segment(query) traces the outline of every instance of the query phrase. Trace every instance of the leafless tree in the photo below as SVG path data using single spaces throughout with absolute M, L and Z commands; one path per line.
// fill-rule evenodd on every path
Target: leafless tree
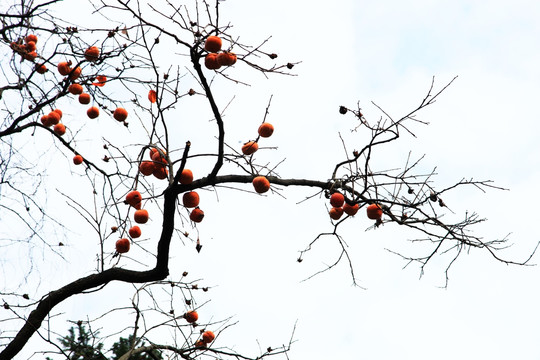
M 336 164 L 326 179 L 290 178 L 277 172 L 280 163 L 258 162 L 258 153 L 247 154 L 226 138 L 225 106 L 220 105 L 218 85 L 224 82 L 247 85 L 247 81 L 232 70 L 239 65 L 265 76 L 291 76 L 298 62 L 281 62 L 281 57 L 267 50 L 268 38 L 255 45 L 241 43 L 228 21 L 220 17 L 220 1 L 195 0 L 185 5 L 174 2 L 92 0 L 93 15 L 98 17 L 94 27 L 85 27 L 53 14 L 62 2 L 22 0 L 1 6 L 2 75 L 0 90 L 2 118 L 0 126 L 0 218 L 3 224 L 17 224 L 18 231 L 3 235 L 0 244 L 4 249 L 25 249 L 31 254 L 37 249 L 54 261 L 62 260 L 65 241 L 61 236 L 65 223 L 51 215 L 47 185 L 52 163 L 65 167 L 74 155 L 82 155 L 83 176 L 72 176 L 77 188 L 91 188 L 92 199 L 83 198 L 77 190 L 65 189 L 57 193 L 77 217 L 93 229 L 92 238 L 97 245 L 97 265 L 94 271 L 32 300 L 27 293 L 7 288 L 0 292 L 3 302 L 0 359 L 10 359 L 20 352 L 32 336 L 37 335 L 53 348 L 44 352 L 66 355 L 42 325 L 53 308 L 74 295 L 100 291 L 108 284 L 133 283 L 134 294 L 131 308 L 104 309 L 102 317 L 127 312 L 134 318 L 124 326 L 135 338 L 130 354 L 159 349 L 175 358 L 192 359 L 198 357 L 255 359 L 287 353 L 293 337 L 285 345 L 267 349 L 254 356 L 240 355 L 229 348 L 201 345 L 199 329 L 225 329 L 232 324 L 229 319 L 196 326 L 185 322 L 185 311 L 196 309 L 195 293 L 209 290 L 169 271 L 171 241 L 176 238 L 200 249 L 192 208 L 183 206 L 181 199 L 187 193 L 198 189 L 241 188 L 261 175 L 271 183 L 269 194 L 279 196 L 283 187 L 305 187 L 314 190 L 305 200 L 335 209 L 331 229 L 324 229 L 300 251 L 300 263 L 323 238 L 333 238 L 340 254 L 322 273 L 345 261 L 355 284 L 354 260 L 348 253 L 346 240 L 340 234 L 341 224 L 356 220 L 350 211 L 365 211 L 371 205 L 379 208 L 383 215 L 373 217 L 373 229 L 383 225 L 407 228 L 418 234 L 414 242 L 421 245 L 422 254 L 412 256 L 390 249 L 407 262 L 418 264 L 422 273 L 426 264 L 438 254 L 451 254 L 445 273 L 463 252 L 471 248 L 483 249 L 496 260 L 509 264 L 527 265 L 534 252 L 522 262 L 505 259 L 499 251 L 506 246 L 507 238 L 485 240 L 471 231 L 474 225 L 485 220 L 475 213 L 465 213 L 459 222 L 446 222 L 443 215 L 452 211 L 443 199 L 447 193 L 469 186 L 479 189 L 502 189 L 488 180 L 463 179 L 447 187 L 436 184 L 436 169 L 426 173 L 418 170 L 422 158 L 413 158 L 391 170 L 381 170 L 372 160 L 374 155 L 406 133 L 414 136 L 414 127 L 428 125 L 417 117 L 418 113 L 435 102 L 453 81 L 440 85 L 433 79 L 422 99 L 405 115 L 395 119 L 376 105 L 379 113 L 364 115 L 360 106 L 342 106 L 336 110 L 337 116 L 353 117 L 357 124 L 353 130 L 367 139 L 362 145 L 342 143 L 347 155 Z M 73 84 L 79 84 L 90 97 L 93 106 L 99 109 L 101 117 L 111 116 L 116 108 L 126 108 L 130 116 L 108 126 L 102 138 L 87 139 L 88 121 L 63 113 L 60 123 L 67 127 L 65 133 L 48 122 L 51 112 L 70 102 L 77 102 Z M 192 143 L 174 135 L 182 125 L 175 124 L 173 113 L 177 108 L 186 107 L 193 98 L 203 100 L 207 108 L 189 116 L 211 120 L 212 131 L 204 141 L 204 151 L 192 152 Z M 134 224 L 133 214 L 137 207 L 157 209 L 150 214 L 154 220 L 161 218 L 162 230 L 155 242 L 130 238 L 127 233 Z M 208 69 L 205 43 L 210 36 L 218 36 L 223 42 L 221 54 L 235 53 L 237 65 Z M 132 245 L 150 255 L 144 259 L 134 259 L 111 248 L 110 241 L 127 237 Z M 156 298 L 158 292 L 183 299 L 186 307 L 179 314 L 173 307 L 165 308 Z M 196 160 L 206 165 L 207 174 L 195 174 L 195 181 L 182 181 L 182 173 Z M 321 196 L 329 200 L 334 193 L 341 193 L 349 210 L 339 216 L 343 209 L 318 200 Z M 126 194 L 138 189 L 143 198 L 139 205 L 130 206 L 125 202 Z M 169 342 L 151 337 L 157 328 L 168 328 L 174 335 Z M 145 161 L 153 165 L 153 175 L 144 176 L 138 167 Z M 20 280 L 29 279 L 36 270 L 30 257 L 27 269 Z M 174 57 L 159 56 L 159 48 L 174 49 Z M 66 61 L 70 71 L 61 76 L 57 65 Z M 92 46 L 99 48 L 99 55 L 92 57 L 84 53 Z M 51 158 L 49 150 L 63 154 L 62 161 Z M 100 161 L 93 161 L 93 154 L 101 151 L 105 154 Z M 258 135 L 250 140 L 258 144 L 266 140 Z M 262 122 L 266 123 L 271 103 L 270 99 Z M 39 36 L 37 43 L 27 36 L 32 34 Z M 138 346 L 143 340 L 151 345 Z M 87 319 L 90 326 L 97 319 Z

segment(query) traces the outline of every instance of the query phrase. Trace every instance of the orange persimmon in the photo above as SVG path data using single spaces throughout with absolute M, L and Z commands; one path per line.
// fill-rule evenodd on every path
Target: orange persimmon
M 204 48 L 211 53 L 216 53 L 220 51 L 222 46 L 222 39 L 217 36 L 210 36 L 206 39 Z
M 191 170 L 187 169 L 183 169 L 183 170 L 180 175 L 180 180 L 179 178 L 180 183 L 185 185 L 190 184 L 193 182 L 193 174 Z
M 115 245 L 116 249 L 116 251 L 119 253 L 125 253 L 129 251 L 130 247 L 130 243 L 129 239 L 125 238 L 124 238 L 117 240 L 117 241 Z
M 90 94 L 86 93 L 83 93 L 79 95 L 78 100 L 80 104 L 84 104 L 85 105 L 90 103 L 91 99 Z
M 75 165 L 79 165 L 83 163 L 83 158 L 82 156 L 77 154 L 73 158 L 73 162 Z
M 258 133 L 261 137 L 266 138 L 270 137 L 273 133 L 274 132 L 274 128 L 272 124 L 268 123 L 264 122 L 266 123 L 261 124 L 258 129 Z
M 194 222 L 199 223 L 203 220 L 204 216 L 204 212 L 198 207 L 194 209 L 193 209 L 191 213 L 190 214 L 190 219 Z
M 334 207 L 339 207 L 343 206 L 345 200 L 344 196 L 340 193 L 338 192 L 336 192 L 332 194 L 330 198 L 330 204 Z
M 254 153 L 258 150 L 258 146 L 257 142 L 253 141 L 249 141 L 242 146 L 241 150 L 244 155 L 250 155 Z
M 196 191 L 192 191 L 184 193 L 183 198 L 183 205 L 188 208 L 193 208 L 199 205 L 200 199 L 199 195 Z
M 140 227 L 136 225 L 134 226 L 132 226 L 128 231 L 131 238 L 136 238 L 140 237 L 142 233 Z
M 128 115 L 127 110 L 123 108 L 116 108 L 113 114 L 114 119 L 115 119 L 120 122 L 121 122 L 125 121 Z
M 145 209 L 138 209 L 140 210 L 136 210 L 134 214 L 134 219 L 136 223 L 143 224 L 147 222 L 149 218 L 149 214 L 147 210 Z
M 92 119 L 97 118 L 99 115 L 99 109 L 97 107 L 93 106 L 87 110 L 87 116 Z
M 369 219 L 376 220 L 380 219 L 382 216 L 382 208 L 377 204 L 370 204 L 367 208 L 367 215 Z
M 252 181 L 254 188 L 257 193 L 263 193 L 267 192 L 270 188 L 270 183 L 268 179 L 266 177 L 262 176 L 256 176 Z
M 93 62 L 97 60 L 99 58 L 100 50 L 95 46 L 91 46 L 86 50 L 84 55 L 86 60 L 89 61 Z

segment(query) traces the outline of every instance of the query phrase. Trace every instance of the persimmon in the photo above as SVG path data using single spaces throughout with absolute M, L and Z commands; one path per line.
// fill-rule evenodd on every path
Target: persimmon
M 131 238 L 136 238 L 140 237 L 142 233 L 140 227 L 136 225 L 134 226 L 132 226 L 128 231 L 129 234 Z
M 205 67 L 211 70 L 216 70 L 220 68 L 221 66 L 219 62 L 218 61 L 218 55 L 214 53 L 210 53 L 205 56 L 205 62 L 204 60 Z
M 194 346 L 199 348 L 203 348 L 207 347 L 207 344 L 201 339 L 197 340 L 194 344 Z
M 26 52 L 23 54 L 23 58 L 26 60 L 33 61 L 37 58 L 38 55 L 36 51 L 32 51 L 30 52 Z
M 161 180 L 166 179 L 168 175 L 168 171 L 166 167 L 164 166 L 155 166 L 153 173 L 153 174 L 157 179 Z
M 165 162 L 166 161 L 164 157 L 162 157 L 167 154 L 166 153 L 163 149 L 154 148 L 150 148 L 150 158 L 154 161 L 160 161 L 161 159 Z M 163 156 L 161 155 L 163 154 Z
M 48 115 L 48 121 L 50 125 L 55 125 L 59 123 L 61 118 L 61 114 L 55 111 L 51 111 Z
M 93 82 L 92 85 L 100 87 L 104 86 L 107 80 L 107 77 L 103 75 L 98 75 L 96 78 L 97 82 Z
M 142 199 L 142 196 L 140 192 L 136 190 L 133 190 L 127 194 L 125 199 L 125 203 L 134 207 L 135 207 L 135 204 L 140 203 L 141 203 Z
M 254 153 L 258 150 L 258 146 L 257 142 L 253 141 L 249 141 L 243 145 L 241 150 L 244 155 L 250 155 Z
M 91 99 L 90 94 L 86 93 L 83 93 L 79 95 L 78 99 L 80 104 L 84 104 L 85 105 L 90 103 Z
M 191 213 L 190 214 L 190 219 L 194 222 L 199 223 L 203 220 L 204 216 L 204 212 L 199 208 L 198 207 L 194 209 L 193 209 Z
M 202 341 L 207 344 L 211 343 L 215 338 L 215 334 L 211 331 L 207 330 L 209 331 L 205 331 L 202 335 Z
M 220 51 L 221 50 L 222 42 L 221 38 L 217 36 L 210 36 L 206 39 L 204 48 L 211 53 L 216 53 Z
M 25 43 L 33 42 L 36 43 L 38 42 L 38 37 L 34 34 L 30 34 L 25 37 Z
M 82 85 L 81 85 L 77 83 L 72 83 L 68 88 L 68 92 L 69 92 L 74 95 L 79 95 L 83 93 L 83 89 Z
M 130 247 L 130 243 L 129 239 L 125 238 L 124 238 L 117 240 L 115 245 L 117 253 L 125 253 L 129 251 Z
M 190 310 L 183 315 L 184 319 L 189 323 L 193 323 L 198 320 L 198 313 L 195 311 L 194 310 Z
M 222 66 L 231 66 L 235 64 L 237 60 L 237 55 L 231 52 L 223 52 L 218 54 L 217 59 L 218 63 Z
M 343 214 L 343 208 L 339 207 L 332 207 L 329 212 L 330 217 L 335 220 L 338 220 Z
M 121 122 L 125 121 L 128 115 L 127 110 L 123 108 L 116 108 L 113 114 L 114 119 L 115 119 L 120 122 Z
M 41 116 L 40 120 L 43 125 L 47 127 L 48 127 L 52 125 L 53 125 L 50 121 L 48 115 L 45 115 Z
M 330 204 L 334 207 L 339 207 L 343 206 L 345 200 L 344 196 L 340 193 L 338 192 L 336 192 L 332 194 L 330 198 Z
M 274 128 L 272 124 L 266 122 L 262 124 L 261 124 L 258 129 L 258 133 L 261 137 L 266 138 L 270 137 L 273 133 L 274 132 Z
M 349 203 L 344 203 L 343 207 L 343 211 L 348 215 L 350 216 L 354 216 L 358 211 L 359 209 L 359 205 L 358 203 L 353 205 L 347 204 Z
M 61 136 L 65 134 L 66 130 L 65 126 L 61 123 L 57 123 L 59 124 L 54 125 L 53 130 L 57 135 Z
M 36 50 L 36 43 L 32 41 L 30 41 L 26 43 L 25 48 L 27 52 L 31 52 Z
M 99 115 L 99 109 L 97 107 L 93 106 L 87 110 L 87 116 L 92 119 L 97 118 Z
M 83 163 L 83 157 L 80 155 L 78 154 L 73 157 L 73 162 L 75 165 L 79 165 Z
M 200 198 L 198 193 L 194 191 L 192 191 L 184 193 L 183 198 L 183 205 L 188 208 L 193 208 L 198 206 L 200 201 Z
M 382 208 L 377 204 L 370 204 L 367 208 L 367 215 L 369 219 L 376 220 L 380 219 L 382 216 Z
M 256 176 L 252 181 L 254 188 L 257 193 L 263 193 L 267 192 L 270 188 L 270 183 L 268 179 L 266 177 L 262 176 Z
M 57 113 L 60 117 L 60 119 L 62 118 L 63 114 L 63 113 L 60 109 L 56 108 L 58 109 L 54 109 L 53 112 Z
M 157 100 L 157 96 L 156 91 L 152 89 L 153 90 L 150 90 L 148 94 L 148 98 L 151 103 L 155 103 Z
M 62 62 L 58 63 L 57 68 L 59 73 L 63 76 L 64 76 L 68 75 L 71 71 L 71 61 L 67 61 L 69 62 Z
M 179 180 L 181 184 L 187 185 L 192 183 L 193 181 L 193 174 L 191 170 L 187 169 L 183 169 L 183 170 L 180 175 L 180 179 Z
M 145 176 L 147 176 L 152 175 L 155 168 L 155 166 L 153 162 L 151 161 L 142 161 L 139 166 L 139 171 Z
M 99 58 L 100 50 L 95 46 L 91 46 L 86 50 L 84 55 L 86 60 L 89 61 L 93 62 L 97 60 Z
M 134 215 L 134 219 L 136 223 L 143 224 L 147 222 L 149 218 L 149 214 L 147 210 L 145 209 L 139 209 L 135 211 Z
M 36 65 L 36 72 L 38 72 L 40 74 L 44 74 L 48 70 L 45 64 L 38 64 L 40 65 Z
M 73 81 L 79 78 L 81 74 L 82 70 L 80 67 L 78 67 L 76 68 L 70 72 L 69 79 Z

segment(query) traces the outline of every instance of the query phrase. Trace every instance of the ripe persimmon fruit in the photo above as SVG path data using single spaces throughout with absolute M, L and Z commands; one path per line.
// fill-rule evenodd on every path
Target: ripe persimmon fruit
M 78 154 L 73 157 L 73 162 L 75 165 L 79 165 L 83 163 L 83 157 L 80 155 Z
M 274 128 L 272 124 L 266 122 L 262 124 L 261 124 L 258 129 L 258 133 L 261 137 L 266 138 L 270 137 L 273 133 L 274 132 Z
M 164 166 L 156 166 L 154 163 L 155 167 L 153 173 L 153 174 L 157 179 L 161 180 L 166 179 L 168 175 L 168 171 L 166 167 Z
M 215 338 L 215 334 L 211 331 L 205 331 L 202 335 L 202 341 L 207 344 L 211 343 Z
M 60 136 L 64 135 L 66 131 L 66 127 L 61 123 L 57 123 L 59 124 L 54 125 L 53 130 L 56 134 Z
M 125 202 L 127 204 L 134 207 L 137 203 L 141 203 L 142 199 L 142 197 L 141 193 L 136 190 L 133 190 L 126 195 Z
M 38 64 L 40 65 L 36 65 L 36 72 L 38 72 L 40 74 L 45 74 L 43 73 L 47 72 L 47 68 L 45 64 Z
M 99 115 L 99 109 L 97 107 L 93 106 L 87 110 L 87 116 L 92 119 L 97 118 Z
M 258 143 L 254 141 L 249 141 L 242 146 L 241 150 L 244 155 L 250 155 L 254 153 L 258 150 Z
M 71 71 L 71 61 L 67 62 L 62 62 L 58 63 L 57 68 L 59 73 L 63 76 L 64 76 L 68 75 Z
M 266 177 L 262 176 L 256 176 L 252 181 L 254 188 L 257 193 L 263 193 L 267 192 L 270 188 L 270 183 L 268 179 Z
M 343 214 L 343 208 L 339 207 L 332 207 L 329 212 L 330 217 L 335 220 L 338 220 Z
M 89 61 L 93 62 L 97 60 L 99 58 L 100 50 L 95 46 L 91 46 L 86 50 L 84 55 L 86 60 Z
M 68 92 L 69 92 L 74 95 L 79 95 L 83 93 L 83 89 L 82 85 L 81 85 L 77 83 L 72 83 L 68 88 Z
M 153 174 L 153 172 L 155 169 L 154 163 L 151 161 L 142 161 L 139 166 L 139 170 L 144 176 L 148 176 Z
M 192 191 L 184 193 L 183 198 L 183 205 L 188 208 L 194 208 L 198 206 L 200 201 L 200 198 L 198 193 L 194 191 Z
M 48 115 L 48 120 L 49 124 L 54 125 L 58 124 L 61 118 L 61 113 L 59 113 L 56 111 L 51 111 Z
M 131 238 L 136 238 L 140 237 L 142 233 L 140 227 L 136 225 L 134 226 L 133 226 L 128 230 L 129 236 L 130 234 Z
M 199 223 L 203 220 L 204 216 L 204 212 L 199 208 L 198 207 L 194 209 L 193 209 L 191 213 L 190 214 L 190 219 L 194 222 Z
M 330 204 L 334 207 L 339 207 L 343 206 L 345 200 L 344 196 L 340 193 L 338 192 L 336 192 L 332 194 L 330 198 Z
M 113 114 L 114 119 L 115 119 L 120 122 L 121 122 L 125 121 L 128 115 L 127 110 L 123 108 L 116 108 Z
M 223 52 L 218 54 L 217 59 L 218 63 L 222 66 L 231 66 L 235 64 L 237 60 L 237 55 L 231 52 Z
M 32 52 L 36 50 L 36 43 L 32 41 L 28 41 L 30 42 L 27 42 L 25 48 L 27 52 Z
M 382 216 L 382 208 L 377 204 L 370 204 L 367 208 L 367 215 L 369 219 L 376 220 L 380 219 Z
M 86 93 L 83 93 L 79 95 L 78 100 L 80 104 L 84 104 L 85 105 L 90 103 L 91 99 L 90 94 Z
M 34 34 L 30 34 L 25 37 L 25 43 L 33 42 L 36 43 L 38 42 L 38 37 Z
M 147 210 L 145 209 L 139 209 L 135 211 L 134 215 L 134 219 L 136 223 L 143 224 L 147 222 L 149 218 L 149 214 Z
M 210 53 L 205 56 L 205 62 L 204 60 L 205 67 L 211 70 L 216 70 L 220 68 L 221 66 L 219 62 L 218 61 L 218 55 L 214 53 Z
M 82 70 L 80 67 L 78 67 L 76 68 L 70 72 L 69 79 L 73 81 L 79 78 L 81 74 Z
M 183 315 L 184 319 L 189 323 L 193 323 L 198 320 L 198 313 L 195 311 L 194 310 L 190 310 Z
M 129 251 L 130 247 L 130 243 L 129 239 L 125 238 L 124 238 L 117 240 L 117 241 L 115 245 L 116 249 L 116 251 L 119 253 L 125 253 Z
M 343 207 L 343 211 L 348 215 L 350 216 L 354 216 L 358 211 L 359 209 L 359 205 L 358 203 L 353 205 L 347 204 L 349 203 L 344 203 Z
M 204 48 L 211 53 L 216 53 L 220 51 L 221 50 L 222 42 L 221 38 L 217 36 L 210 36 L 206 39 Z
M 155 103 L 157 100 L 157 96 L 156 91 L 152 89 L 153 90 L 150 90 L 148 94 L 148 98 L 151 103 Z
M 192 183 L 193 181 L 193 174 L 191 170 L 189 169 L 183 169 L 183 170 L 180 175 L 180 179 L 179 180 L 181 184 L 187 185 Z
M 41 116 L 40 120 L 43 125 L 47 127 L 51 126 L 52 124 L 49 120 L 48 115 L 44 115 L 42 116 Z

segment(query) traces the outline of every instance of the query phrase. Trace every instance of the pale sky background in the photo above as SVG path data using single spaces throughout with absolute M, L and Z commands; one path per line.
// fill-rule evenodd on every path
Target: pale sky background
M 348 131 L 356 125 L 352 116 L 339 115 L 339 104 L 354 108 L 358 101 L 367 119 L 378 119 L 382 114 L 371 104 L 372 100 L 396 118 L 417 106 L 426 93 L 434 75 L 437 89 L 457 75 L 458 79 L 435 104 L 417 115 L 430 126 L 413 125 L 417 139 L 404 135 L 398 144 L 377 155 L 382 168 L 403 166 L 410 149 L 416 158 L 426 153 L 421 170 L 439 169 L 435 182 L 445 187 L 464 178 L 489 179 L 511 191 L 458 189 L 444 199 L 459 220 L 468 209 L 489 219 L 475 230 L 486 239 L 509 237 L 514 246 L 500 255 L 518 261 L 525 259 L 540 239 L 535 225 L 539 198 L 536 187 L 540 180 L 537 103 L 540 92 L 539 3 L 534 1 L 265 1 L 229 0 L 222 2 L 221 17 L 235 25 L 231 32 L 252 44 L 273 35 L 266 48 L 286 61 L 303 62 L 294 67 L 295 77 L 270 76 L 270 81 L 238 64 L 234 70 L 253 86 L 249 88 L 217 84 L 218 102 L 223 106 L 237 93 L 225 116 L 229 144 L 240 144 L 257 130 L 270 94 L 273 98 L 269 118 L 277 129 L 266 144 L 279 149 L 260 153 L 260 158 L 274 163 L 286 157 L 279 169 L 280 176 L 327 180 L 335 163 L 344 157 L 338 132 L 348 141 L 349 150 L 362 147 L 362 136 Z M 372 224 L 361 213 L 344 225 L 341 233 L 349 245 L 359 283 L 367 290 L 353 287 L 346 263 L 306 282 L 300 281 L 335 260 L 337 245 L 323 242 L 298 265 L 297 254 L 320 232 L 332 230 L 323 198 L 294 205 L 315 191 L 284 189 L 284 199 L 276 195 L 261 196 L 219 189 L 219 203 L 211 192 L 200 191 L 206 217 L 198 227 L 204 251 L 197 255 L 192 245 L 173 245 L 171 273 L 176 280 L 184 269 L 202 284 L 216 286 L 198 300 L 212 299 L 199 312 L 205 321 L 232 318 L 239 323 L 221 334 L 217 343 L 256 356 L 259 349 L 288 343 L 295 321 L 297 325 L 290 359 L 502 359 L 539 359 L 540 316 L 538 282 L 540 274 L 538 267 L 507 266 L 496 261 L 485 251 L 475 249 L 461 256 L 451 269 L 449 287 L 441 290 L 447 258 L 435 258 L 421 280 L 414 264 L 403 270 L 404 262 L 384 248 L 413 253 L 417 248 L 407 242 L 411 235 L 396 225 L 388 224 L 379 229 L 366 231 Z M 111 283 L 100 295 L 77 296 L 55 309 L 72 319 L 87 311 L 96 317 L 112 299 L 127 306 L 132 293 L 129 287 Z M 69 250 L 71 265 L 89 261 L 84 274 L 91 272 L 93 262 L 83 244 L 92 241 L 82 232 L 73 236 Z M 72 273 L 55 274 L 54 278 L 41 283 L 42 291 L 72 281 Z M 193 122 L 208 120 L 179 112 Z M 60 271 L 64 265 L 53 264 L 51 271 Z M 159 228 L 159 218 L 152 223 Z M 193 138 L 195 151 L 199 143 Z

